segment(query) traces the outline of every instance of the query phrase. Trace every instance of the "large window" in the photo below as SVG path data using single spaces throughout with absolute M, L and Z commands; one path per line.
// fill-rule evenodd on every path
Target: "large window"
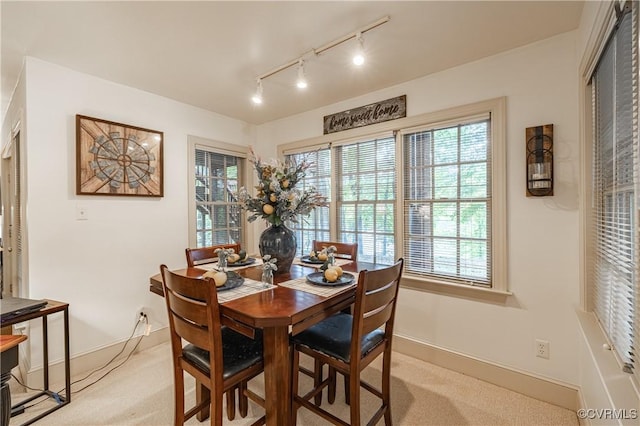
M 592 194 L 593 216 L 591 233 L 593 237 L 594 247 L 592 269 L 590 273 L 594 311 L 622 361 L 625 371 L 633 372 L 640 377 L 637 371 L 637 351 L 640 346 L 638 311 L 640 287 L 638 275 L 639 247 L 638 200 L 640 184 L 638 171 L 640 166 L 638 141 L 637 102 L 638 89 L 637 80 L 637 10 L 631 11 L 632 4 L 637 7 L 636 2 L 627 2 L 627 8 L 619 20 L 599 59 L 592 78 L 593 114 L 593 177 Z
M 431 289 L 455 285 L 455 290 L 496 298 L 507 295 L 506 201 L 505 99 L 500 98 L 375 125 L 375 133 L 368 129 L 350 131 L 348 140 L 334 134 L 279 147 L 286 159 L 312 154 L 317 166 L 310 179 L 324 194 L 332 196 L 330 206 L 295 226 L 302 255 L 309 248 L 311 239 L 320 239 L 358 244 L 358 261 L 390 264 L 400 257 L 405 259 L 403 285 Z
M 193 234 L 194 242 L 190 242 L 191 246 L 199 247 L 229 243 L 241 243 L 243 239 L 243 229 L 242 212 L 237 200 L 237 192 L 242 183 L 244 158 L 207 145 L 195 144 L 192 146 L 193 166 L 193 202 Z
M 411 131 L 403 135 L 404 175 L 404 244 L 405 270 L 415 274 L 463 283 L 491 286 L 491 203 L 490 120 L 486 118 L 466 123 Z

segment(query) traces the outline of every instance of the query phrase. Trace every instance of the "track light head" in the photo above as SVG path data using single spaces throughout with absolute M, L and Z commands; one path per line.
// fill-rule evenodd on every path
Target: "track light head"
M 299 60 L 298 70 L 298 74 L 297 78 L 296 85 L 299 89 L 306 89 L 308 85 L 308 83 L 305 74 L 304 67 L 304 63 L 303 58 Z
M 263 91 L 261 79 L 257 79 L 257 86 L 256 91 L 252 98 L 252 102 L 257 105 L 262 104 L 263 100 L 262 95 Z
M 365 60 L 364 51 L 364 43 L 361 31 L 356 34 L 356 40 L 358 44 L 356 51 L 353 57 L 353 62 L 356 66 L 360 66 L 364 64 Z

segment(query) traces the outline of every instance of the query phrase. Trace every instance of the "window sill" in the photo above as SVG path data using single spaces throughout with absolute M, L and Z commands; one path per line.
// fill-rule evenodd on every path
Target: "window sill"
M 404 274 L 401 280 L 401 287 L 419 291 L 425 291 L 440 294 L 477 300 L 487 302 L 501 304 L 506 304 L 508 296 L 513 296 L 513 292 L 499 290 L 488 288 L 450 283 L 430 280 L 413 275 Z

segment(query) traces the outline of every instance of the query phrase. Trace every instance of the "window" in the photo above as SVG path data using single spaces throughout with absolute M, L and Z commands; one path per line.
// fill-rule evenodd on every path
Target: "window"
M 448 280 L 459 283 L 491 285 L 491 204 L 490 118 L 483 119 L 466 123 L 411 131 L 403 135 L 404 175 L 404 246 L 405 270 L 414 274 Z
M 396 254 L 394 236 L 395 224 L 396 181 L 395 138 L 391 136 L 342 145 L 336 147 L 337 211 L 337 233 L 339 242 L 358 243 L 358 257 L 360 261 L 391 264 L 395 261 Z
M 636 202 L 639 195 L 640 179 L 638 172 L 640 166 L 638 142 L 637 106 L 637 43 L 633 41 L 637 23 L 637 9 L 630 13 L 633 2 L 627 2 L 625 13 L 620 16 L 618 22 L 599 59 L 591 80 L 593 107 L 593 139 L 592 201 L 593 226 L 591 230 L 594 246 L 592 269 L 590 273 L 594 311 L 624 366 L 625 371 L 634 372 L 639 377 L 634 349 L 640 347 L 638 311 L 640 286 L 637 266 L 639 262 L 638 252 L 640 233 L 638 226 L 638 206 Z
M 299 163 L 304 160 L 312 164 L 301 184 L 301 189 L 305 189 L 310 187 L 314 187 L 330 201 L 331 197 L 331 153 L 330 149 L 326 148 L 313 151 L 291 154 L 286 156 L 286 161 L 294 163 Z M 295 232 L 297 240 L 297 255 L 301 256 L 307 254 L 311 251 L 313 240 L 325 241 L 330 240 L 330 231 L 329 206 L 314 209 L 309 216 L 299 218 L 297 223 L 289 223 L 288 225 Z
M 229 152 L 216 147 L 202 144 L 190 143 L 193 165 L 191 169 L 193 186 L 192 197 L 192 234 L 190 238 L 190 246 L 200 247 L 228 243 L 243 243 L 244 223 L 241 209 L 237 201 L 237 191 L 243 184 L 244 153 Z
M 404 118 L 349 131 L 349 139 L 340 140 L 338 135 L 332 134 L 279 147 L 285 157 L 315 153 L 318 157 L 318 166 L 311 179 L 322 192 L 332 190 L 330 207 L 297 226 L 298 241 L 303 241 L 301 253 L 307 250 L 312 239 L 318 239 L 358 243 L 358 260 L 390 265 L 399 257 L 405 257 L 403 285 L 415 288 L 443 290 L 446 286 L 458 294 L 462 292 L 491 300 L 503 300 L 508 293 L 507 284 L 505 98 L 498 98 L 417 116 Z M 331 187 L 323 190 L 328 181 Z

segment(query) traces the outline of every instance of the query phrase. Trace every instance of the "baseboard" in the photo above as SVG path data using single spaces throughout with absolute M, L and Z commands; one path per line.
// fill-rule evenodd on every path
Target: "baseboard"
M 473 377 L 522 394 L 549 403 L 574 411 L 578 408 L 578 389 L 565 384 L 558 383 L 542 378 L 501 366 L 442 348 L 436 347 L 407 337 L 394 334 L 393 347 L 394 351 Z
M 84 354 L 73 356 L 70 361 L 70 365 L 71 377 L 88 373 L 91 371 L 104 365 L 116 355 L 122 348 L 125 342 L 123 341 Z M 168 326 L 154 331 L 148 336 L 144 336 L 136 350 L 138 352 L 169 341 L 169 331 Z M 64 360 L 60 360 L 49 364 L 49 376 L 50 388 L 54 390 L 54 385 L 59 385 L 64 386 Z M 38 388 L 42 388 L 43 384 L 43 368 L 39 367 L 28 372 L 27 377 L 27 382 L 30 387 Z M 118 360 L 123 359 L 135 345 L 139 337 L 134 337 L 125 350 Z

